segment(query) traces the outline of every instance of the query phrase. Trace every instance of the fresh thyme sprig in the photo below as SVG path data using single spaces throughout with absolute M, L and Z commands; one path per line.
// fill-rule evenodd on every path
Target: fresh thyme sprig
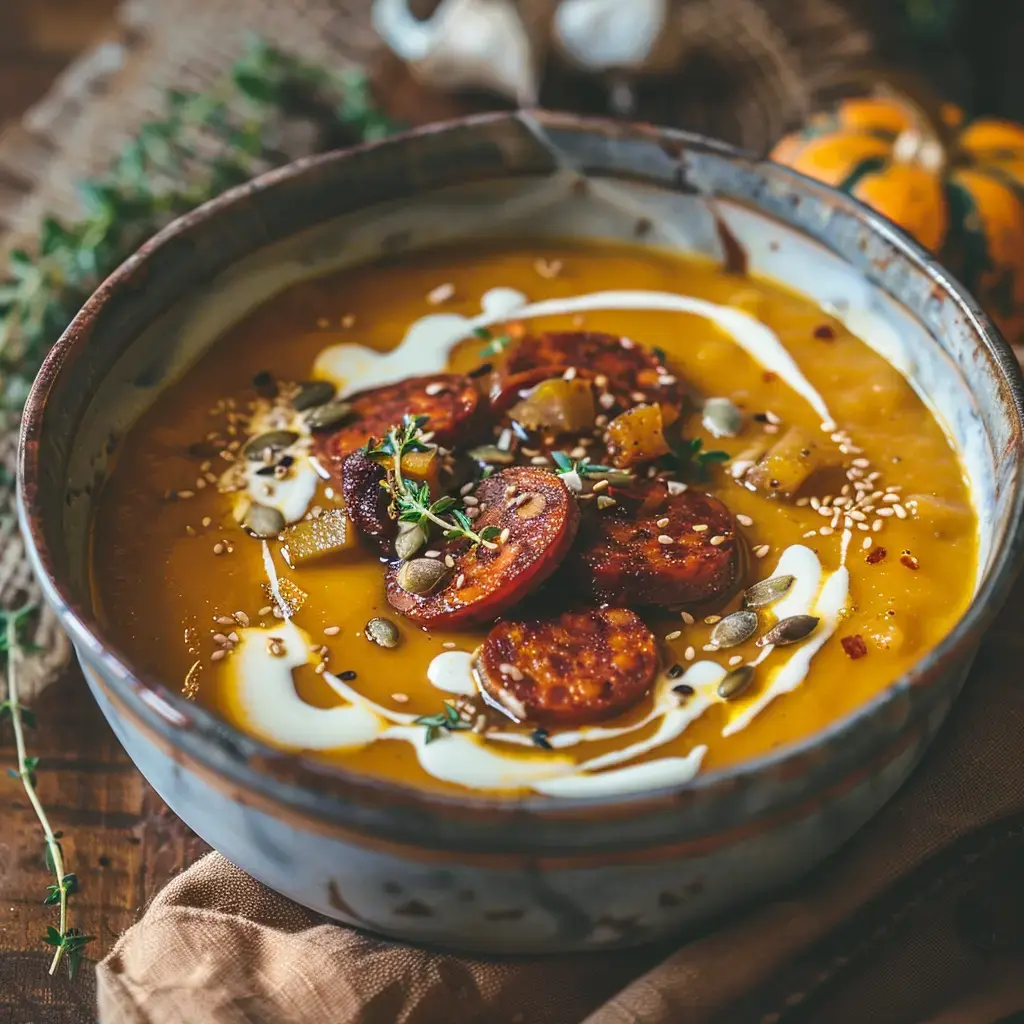
M 671 455 L 665 456 L 665 460 L 697 482 L 705 482 L 709 479 L 710 467 L 714 464 L 726 462 L 732 457 L 728 452 L 721 450 L 704 450 L 702 438 L 683 439 L 672 445 Z
M 475 328 L 473 332 L 475 336 L 481 340 L 486 341 L 487 345 L 479 351 L 479 357 L 487 357 L 503 353 L 513 340 L 509 335 L 505 334 L 494 336 L 491 331 L 485 328 Z
M 339 73 L 306 63 L 257 39 L 232 70 L 231 79 L 222 88 L 206 93 L 168 92 L 165 117 L 143 124 L 104 176 L 82 183 L 79 190 L 85 214 L 79 221 L 67 224 L 51 217 L 42 222 L 36 247 L 11 251 L 6 276 L 0 270 L 0 410 L 19 412 L 43 356 L 96 286 L 137 247 L 169 221 L 220 193 L 294 157 L 388 135 L 396 128 L 374 108 L 363 76 Z
M 450 732 L 467 730 L 471 729 L 471 724 L 463 719 L 452 703 L 445 701 L 441 712 L 427 716 L 421 716 L 413 721 L 415 725 L 420 725 L 426 727 L 425 743 L 429 744 L 440 737 L 442 729 Z
M 384 440 L 379 443 L 372 441 L 363 449 L 367 457 L 384 465 L 387 475 L 382 483 L 392 498 L 391 514 L 403 522 L 418 523 L 430 522 L 439 527 L 447 539 L 467 539 L 473 544 L 493 549 L 498 546 L 493 542 L 501 532 L 495 527 L 487 527 L 478 534 L 473 529 L 472 521 L 458 505 L 458 499 L 446 495 L 432 501 L 428 482 L 407 480 L 403 475 L 401 466 L 403 455 L 430 450 L 422 428 L 429 422 L 427 416 L 413 416 L 405 414 L 401 425 L 390 428 Z
M 49 926 L 43 941 L 55 948 L 49 969 L 50 976 L 55 973 L 62 960 L 66 961 L 69 977 L 73 980 L 81 962 L 83 947 L 94 939 L 69 926 L 69 898 L 78 891 L 77 876 L 66 871 L 59 833 L 53 831 L 46 812 L 36 792 L 35 774 L 40 758 L 27 755 L 24 726 L 35 727 L 35 718 L 31 711 L 21 704 L 18 686 L 18 671 L 21 659 L 27 646 L 21 639 L 21 629 L 34 610 L 33 606 L 27 605 L 14 611 L 0 613 L 3 629 L 0 649 L 6 656 L 7 697 L 0 703 L 0 718 L 10 717 L 14 735 L 18 768 L 8 770 L 11 776 L 20 780 L 43 831 L 46 866 L 57 880 L 48 887 L 44 905 L 57 905 L 59 909 L 59 927 Z

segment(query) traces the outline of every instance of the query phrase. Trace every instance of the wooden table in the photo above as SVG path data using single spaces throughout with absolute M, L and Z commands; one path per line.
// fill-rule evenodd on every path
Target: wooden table
M 97 938 L 86 950 L 92 958 L 104 954 L 164 883 L 207 849 L 165 806 L 128 759 L 91 698 L 77 665 L 72 665 L 35 702 L 40 728 L 28 736 L 32 754 L 39 755 L 38 789 L 55 829 L 63 830 L 68 869 L 78 874 L 82 892 L 71 900 L 74 923 Z M 86 964 L 73 984 L 62 968 L 56 980 L 46 975 L 51 953 L 41 940 L 56 911 L 41 904 L 51 878 L 44 864 L 42 834 L 19 782 L 2 775 L 0 784 L 0 1024 L 76 1024 L 95 1020 L 95 989 L 91 967 Z M 19 116 L 27 106 L 42 96 L 61 69 L 104 31 L 116 0 L 0 0 L 0 122 Z M 15 756 L 9 726 L 0 731 L 0 765 L 14 766 Z

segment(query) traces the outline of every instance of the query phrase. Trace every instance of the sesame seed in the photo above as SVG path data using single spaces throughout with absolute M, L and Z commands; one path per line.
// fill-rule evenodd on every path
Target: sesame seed
M 670 545 L 674 543 L 674 540 L 671 536 L 664 534 L 658 536 L 658 543 L 665 545 Z
M 807 497 L 800 497 L 795 502 L 796 507 L 805 507 L 810 503 L 810 499 Z
M 455 563 L 454 559 L 450 554 L 446 554 L 444 558 L 444 563 L 446 567 L 450 568 L 454 568 Z
M 900 500 L 899 496 L 895 493 L 891 492 L 887 489 L 887 492 L 883 496 L 881 500 L 887 503 L 898 503 Z
M 429 396 L 434 396 L 439 394 L 447 389 L 447 385 L 442 382 L 433 382 L 425 387 L 425 393 Z
M 691 662 L 694 658 L 696 653 L 693 646 L 688 646 L 684 652 L 684 659 Z
M 852 465 L 859 468 L 870 468 L 870 460 L 866 458 L 856 458 L 852 460 Z
M 455 585 L 457 589 L 463 586 L 466 578 L 464 573 L 460 573 L 455 581 Z
M 863 539 L 862 545 L 862 549 L 866 550 L 870 549 L 873 543 L 873 539 L 869 536 Z
M 410 698 L 407 694 L 399 692 L 391 694 L 391 699 L 395 702 L 401 704 L 408 703 Z
M 728 661 L 728 666 L 733 667 L 739 665 L 743 661 L 743 657 L 740 655 L 735 655 L 730 657 Z
M 819 506 L 817 510 L 820 515 L 828 518 L 833 515 L 832 509 L 827 506 Z
M 181 499 L 192 499 L 195 495 L 194 491 L 188 490 L 182 490 L 177 492 L 177 496 Z
M 224 553 L 225 549 L 224 543 L 217 542 L 213 547 L 213 553 L 218 556 Z
M 877 514 L 878 516 L 887 518 L 892 516 L 895 514 L 892 507 L 888 506 L 877 509 Z
M 608 384 L 608 378 L 603 374 L 599 374 L 595 376 L 593 383 L 595 386 L 601 389 L 606 388 Z
M 227 651 L 224 649 L 219 649 L 212 652 L 211 657 L 211 661 L 217 661 L 221 660 L 226 657 Z
M 816 511 L 820 510 L 822 504 L 819 498 L 812 496 L 809 500 L 810 505 L 812 509 Z
M 736 519 L 742 526 L 747 527 L 752 526 L 754 521 L 751 517 L 744 514 L 737 514 Z
M 754 556 L 760 559 L 764 557 L 770 552 L 770 545 L 766 544 L 762 544 L 754 548 L 753 550 Z
M 499 541 L 503 544 L 507 542 L 510 535 L 510 531 L 508 527 L 505 527 L 501 532 L 499 536 Z M 454 565 L 454 562 L 451 564 Z M 446 562 L 447 565 L 447 559 Z
M 321 675 L 325 673 L 326 669 L 326 663 L 321 660 L 314 668 L 315 674 Z
M 616 404 L 616 398 L 609 392 L 603 392 L 598 399 L 598 404 L 605 409 L 609 409 Z
M 456 647 L 456 643 L 451 641 L 444 641 L 441 646 L 446 649 L 453 649 Z
M 188 536 L 193 537 L 197 535 L 197 531 L 190 525 L 185 525 L 185 531 Z
M 648 400 L 645 392 L 636 391 L 631 393 L 630 398 L 636 403 L 644 403 Z
M 710 615 L 703 619 L 704 623 L 708 625 L 713 625 L 720 621 L 722 617 L 719 615 Z
M 660 528 L 664 528 L 668 526 L 671 520 L 667 517 L 664 517 L 657 520 L 656 525 Z
M 595 492 L 599 492 L 607 489 L 609 485 L 609 481 L 606 479 L 600 479 L 593 484 L 592 489 Z
M 563 380 L 567 381 L 571 381 L 577 377 L 577 368 L 574 366 L 569 366 L 564 372 L 562 376 Z
M 201 525 L 205 528 L 210 526 L 212 522 L 211 518 L 207 516 L 208 517 L 204 517 L 201 521 Z
M 867 517 L 864 512 L 853 509 L 851 509 L 849 513 L 849 517 L 855 520 L 861 522 L 865 521 Z
M 632 349 L 634 346 L 634 342 L 627 337 L 622 336 L 619 340 L 620 346 L 625 349 Z
M 695 621 L 694 616 L 685 610 L 680 612 L 680 615 L 684 623 L 688 625 L 693 625 Z
M 849 530 L 853 528 L 853 520 L 848 516 L 843 516 L 843 523 L 844 529 Z M 833 526 L 836 526 L 835 521 L 833 521 Z
M 674 630 L 669 633 L 665 635 L 664 640 L 670 642 L 679 639 L 682 635 L 682 630 Z
M 779 416 L 770 410 L 765 410 L 764 415 L 768 423 L 774 425 L 779 425 L 782 421 Z
M 330 636 L 334 636 L 339 634 L 341 630 L 339 626 L 334 625 L 323 628 L 323 634 Z
M 819 531 L 811 529 L 813 530 L 808 531 L 803 534 L 803 538 L 809 538 L 817 535 Z
M 248 615 L 242 611 L 237 611 L 232 614 L 234 619 L 241 627 L 245 628 L 249 627 L 250 623 Z
M 515 484 L 508 484 L 505 489 L 504 495 L 507 499 L 513 497 L 516 493 L 516 488 Z
M 548 466 L 550 462 L 548 458 L 542 455 L 538 455 L 530 459 L 531 465 L 538 466 Z
M 427 302 L 432 305 L 437 305 L 449 300 L 455 295 L 455 286 L 449 282 L 440 285 L 430 291 L 427 295 Z
M 874 532 L 879 532 L 882 528 L 884 524 L 882 519 L 875 519 L 871 525 L 871 530 Z
M 460 490 L 460 495 L 464 497 L 470 493 L 476 486 L 475 481 L 470 481 L 462 486 Z
M 722 535 L 717 535 L 710 538 L 710 542 L 712 546 L 719 546 L 724 543 L 728 539 Z
M 466 506 L 471 507 L 479 505 L 479 499 L 471 495 L 466 494 L 463 498 L 463 502 Z
M 430 549 L 424 552 L 424 557 L 429 558 L 439 558 L 442 553 L 438 550 L 434 549 Z
M 709 528 L 707 524 L 695 524 L 692 528 L 694 532 L 703 533 L 701 532 L 706 532 Z
M 906 519 L 908 514 L 906 510 L 902 504 L 894 504 L 892 508 L 897 518 L 902 519 Z
M 268 615 L 273 611 L 273 607 L 269 605 L 260 608 L 257 613 L 261 617 Z
M 830 526 L 824 526 L 819 528 L 819 534 L 822 536 L 828 536 L 833 534 L 834 528 Z
M 523 677 L 523 673 L 519 669 L 512 665 L 507 663 L 501 663 L 499 666 L 499 672 L 502 674 L 507 676 L 514 681 L 522 681 Z

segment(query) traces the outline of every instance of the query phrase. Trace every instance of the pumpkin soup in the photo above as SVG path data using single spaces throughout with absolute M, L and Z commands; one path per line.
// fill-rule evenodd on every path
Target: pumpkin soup
M 920 397 L 892 366 L 820 308 L 769 283 L 650 249 L 597 245 L 537 248 L 525 244 L 438 250 L 293 285 L 237 325 L 159 398 L 127 435 L 101 498 L 93 532 L 93 584 L 99 612 L 132 660 L 274 747 L 424 787 L 491 795 L 610 796 L 671 784 L 807 736 L 881 692 L 946 634 L 964 610 L 976 584 L 976 524 L 958 455 Z

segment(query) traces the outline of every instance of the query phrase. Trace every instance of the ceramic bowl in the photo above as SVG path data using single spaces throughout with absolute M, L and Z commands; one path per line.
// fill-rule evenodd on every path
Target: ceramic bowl
M 890 797 L 914 767 L 958 694 L 983 630 L 1007 593 L 1022 548 L 1021 376 L 1007 347 L 964 290 L 893 226 L 846 196 L 717 142 L 677 132 L 552 114 L 512 113 L 462 120 L 278 169 L 176 221 L 145 245 L 100 287 L 51 352 L 27 401 L 19 470 L 21 522 L 47 599 L 71 636 L 90 688 L 134 762 L 178 815 L 230 860 L 276 890 L 331 917 L 397 938 L 479 952 L 558 952 L 639 943 L 693 925 L 800 875 L 842 844 Z M 614 799 L 497 801 L 467 795 L 442 797 L 287 756 L 254 741 L 133 666 L 98 622 L 88 588 L 88 531 L 95 497 L 122 436 L 143 408 L 226 327 L 278 289 L 307 275 L 472 235 L 626 239 L 723 258 L 721 221 L 741 244 L 748 266 L 825 306 L 905 373 L 944 423 L 961 451 L 980 518 L 980 566 L 974 603 L 942 643 L 874 700 L 806 740 L 736 766 L 700 774 L 690 785 Z

